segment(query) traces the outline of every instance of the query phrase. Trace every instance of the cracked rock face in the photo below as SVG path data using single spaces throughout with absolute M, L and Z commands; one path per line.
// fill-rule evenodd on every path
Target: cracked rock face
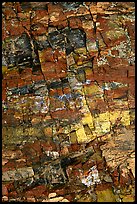
M 17 201 L 22 202 L 120 202 L 133 202 L 135 198 L 134 186 L 135 178 L 135 7 L 134 2 L 29 2 L 2 2 L 2 9 L 2 196 L 3 202 Z

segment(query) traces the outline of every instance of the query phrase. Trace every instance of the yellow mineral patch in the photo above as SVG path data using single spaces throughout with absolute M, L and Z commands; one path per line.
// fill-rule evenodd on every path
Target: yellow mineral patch
M 84 108 L 83 106 L 84 109 L 85 107 L 88 111 L 88 109 L 87 103 L 84 96 L 82 101 L 83 103 Z
M 87 75 L 92 75 L 93 74 L 93 70 L 92 72 L 91 68 L 86 67 L 85 70 L 86 75 L 89 76 Z
M 79 49 L 75 49 L 75 53 L 82 54 L 83 55 L 87 55 L 87 51 L 86 48 L 77 48 Z
M 39 55 L 40 61 L 41 63 L 45 61 L 43 57 L 43 52 L 41 51 L 39 51 Z
M 86 142 L 89 142 L 94 140 L 96 138 L 96 134 L 92 134 L 85 136 L 88 138 L 84 141 Z
M 99 116 L 95 118 L 94 119 L 95 131 L 97 135 L 101 135 L 105 133 L 110 131 L 110 115 L 108 111 L 107 112 L 99 114 Z
M 90 140 L 92 140 L 96 138 L 96 136 L 100 136 L 104 134 L 109 132 L 111 128 L 111 125 L 115 124 L 117 120 L 118 119 L 119 119 L 119 123 L 121 123 L 126 126 L 130 125 L 130 118 L 129 111 L 127 110 L 122 111 L 122 112 L 118 110 L 119 111 L 112 111 L 110 112 L 108 111 L 104 113 L 99 114 L 98 117 L 92 117 L 92 115 L 88 112 L 85 113 L 83 118 L 82 119 L 82 124 L 80 125 L 75 126 L 77 137 L 78 142 L 85 142 L 89 139 Z M 88 125 L 88 126 L 91 130 L 91 134 L 87 134 L 83 128 L 82 125 Z M 87 110 L 87 108 L 85 104 L 84 108 L 85 106 L 86 112 Z
M 96 92 L 96 95 L 99 91 L 99 94 L 102 90 L 98 87 L 100 86 L 94 85 L 90 85 L 92 86 L 85 86 L 84 89 L 85 94 L 90 95 L 91 94 L 95 94 Z
M 79 66 L 83 64 L 83 61 L 78 61 L 77 64 Z
M 106 133 L 110 131 L 110 122 L 108 121 L 106 122 L 102 122 L 101 125 L 102 133 Z
M 77 136 L 76 131 L 73 131 L 69 133 L 70 142 L 72 143 L 76 143 L 77 141 Z
M 98 121 L 97 123 L 96 121 L 95 126 L 95 131 L 93 132 L 95 132 L 97 136 L 101 136 L 103 134 L 102 131 L 101 127 Z
M 83 127 L 80 127 L 80 128 L 76 130 L 77 138 L 78 143 L 82 143 L 83 142 L 88 141 L 88 136 L 86 135 Z
M 83 125 L 88 124 L 90 124 L 90 128 L 94 128 L 93 121 L 93 119 L 90 113 L 88 112 L 89 113 L 85 113 L 84 117 L 82 119 L 82 123 Z
M 127 111 L 122 111 L 121 116 L 122 116 L 121 123 L 126 126 L 130 125 L 130 119 L 129 110 L 125 110 Z
M 110 120 L 112 124 L 115 124 L 116 120 L 119 119 L 123 125 L 127 126 L 130 125 L 130 118 L 129 111 L 128 110 L 125 110 L 121 111 L 114 111 L 110 112 Z
M 25 130 L 28 136 L 40 135 L 41 134 L 39 130 L 40 129 L 34 128 L 26 128 L 26 130 Z
M 23 127 L 19 127 L 14 130 L 14 135 L 18 136 L 16 137 L 21 137 L 19 136 L 23 135 Z
M 123 197 L 122 201 L 125 202 L 134 202 L 134 197 L 131 195 L 127 195 L 123 196 Z
M 110 114 L 107 110 L 107 112 L 99 114 L 99 117 L 97 117 L 98 121 L 101 121 L 99 122 L 104 121 L 109 121 L 110 119 Z
M 121 117 L 121 111 L 117 110 L 119 111 L 111 111 L 110 114 L 110 120 L 112 124 L 115 124 L 116 120 Z
M 107 190 L 96 191 L 97 197 L 97 202 L 115 202 L 116 200 L 115 201 L 115 196 L 112 191 L 111 189 L 105 189 Z
M 8 67 L 6 66 L 2 66 L 2 74 L 4 74 L 8 71 Z

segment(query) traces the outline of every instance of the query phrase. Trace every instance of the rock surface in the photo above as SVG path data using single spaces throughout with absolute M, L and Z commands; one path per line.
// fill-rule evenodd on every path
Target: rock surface
M 2 202 L 9 202 L 124 202 L 135 202 L 135 197 L 135 75 L 135 2 L 129 2 L 7 2 L 2 2 L 2 9 Z

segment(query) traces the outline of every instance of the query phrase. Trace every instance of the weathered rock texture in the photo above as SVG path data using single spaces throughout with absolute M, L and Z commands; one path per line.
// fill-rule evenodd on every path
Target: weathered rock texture
M 134 131 L 135 111 L 135 65 L 134 61 L 135 55 L 135 7 L 134 2 L 2 2 L 2 72 L 3 76 L 2 83 L 2 124 L 3 128 L 2 135 L 2 184 L 3 202 L 19 201 L 34 202 L 128 202 L 134 201 L 135 157 Z

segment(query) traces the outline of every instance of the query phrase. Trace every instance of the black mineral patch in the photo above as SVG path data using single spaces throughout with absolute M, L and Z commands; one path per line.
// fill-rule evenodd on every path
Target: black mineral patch
M 72 29 L 74 30 L 70 30 L 67 36 L 68 40 L 69 44 L 70 43 L 72 47 L 76 48 L 85 47 L 86 46 L 85 41 L 86 43 L 85 39 L 85 35 L 84 31 L 83 31 L 79 29 Z
M 53 48 L 54 49 L 59 47 L 64 48 L 65 48 L 65 43 L 64 38 L 65 40 L 64 36 L 65 35 L 63 35 L 59 32 L 57 31 L 55 31 L 51 33 L 48 35 L 48 40 Z
M 84 3 L 82 2 L 60 2 L 65 10 L 74 10 L 80 6 L 78 5 L 82 5 Z

